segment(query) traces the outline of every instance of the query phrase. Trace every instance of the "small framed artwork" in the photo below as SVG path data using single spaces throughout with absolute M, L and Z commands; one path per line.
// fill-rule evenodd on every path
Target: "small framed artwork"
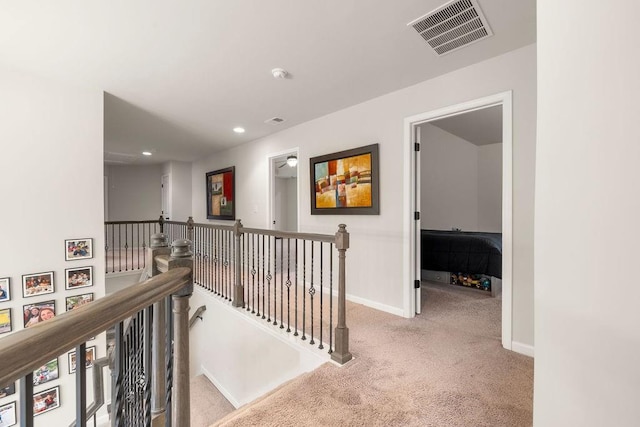
M 31 297 L 46 294 L 54 293 L 54 274 L 51 270 L 50 272 L 39 273 L 24 275 L 22 277 L 23 297 Z
M 0 309 L 0 334 L 3 334 L 12 331 L 11 312 L 10 308 L 6 308 L 8 309 Z
M 13 394 L 15 394 L 16 388 L 15 383 L 12 383 L 11 385 L 1 388 L 0 389 L 0 398 L 3 398 Z
M 81 239 L 69 239 L 65 240 L 65 257 L 66 261 L 85 259 L 89 259 L 93 257 L 92 242 L 92 238 L 85 238 Z
M 59 375 L 58 362 L 58 358 L 56 358 L 39 367 L 40 368 L 33 372 L 33 386 L 40 385 L 53 380 L 58 379 Z
M 231 167 L 206 173 L 207 219 L 229 220 L 235 220 L 235 167 Z
M 89 368 L 93 366 L 93 363 L 96 358 L 96 346 L 86 347 L 85 362 L 85 368 Z M 68 353 L 69 374 L 75 373 L 76 369 L 76 354 L 75 350 Z
M 379 178 L 378 143 L 349 150 L 316 157 L 310 159 L 311 207 L 311 214 L 338 215 L 379 215 Z
M 87 304 L 93 301 L 93 293 L 88 293 L 79 295 L 67 297 L 65 299 L 66 307 L 66 311 L 70 311 L 79 307 Z
M 56 386 L 49 389 L 37 393 L 33 395 L 33 412 L 34 416 L 39 415 L 57 408 L 60 406 L 60 386 Z
M 10 288 L 10 278 L 0 278 L 0 303 L 8 301 L 11 299 Z
M 56 312 L 55 309 L 55 301 L 52 300 L 48 301 L 40 302 L 23 306 L 23 319 L 24 327 L 27 328 L 55 317 Z
M 87 267 L 73 268 L 65 269 L 65 289 L 70 290 L 78 288 L 87 287 L 92 286 L 92 266 Z
M 16 420 L 16 401 L 14 401 L 0 406 L 0 427 L 7 427 L 16 425 L 17 421 Z

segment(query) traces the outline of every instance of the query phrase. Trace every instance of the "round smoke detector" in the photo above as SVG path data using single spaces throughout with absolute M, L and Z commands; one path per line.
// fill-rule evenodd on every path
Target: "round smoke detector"
M 281 68 L 275 68 L 271 70 L 272 73 L 274 78 L 279 79 L 283 79 L 287 77 L 288 73 L 287 71 Z

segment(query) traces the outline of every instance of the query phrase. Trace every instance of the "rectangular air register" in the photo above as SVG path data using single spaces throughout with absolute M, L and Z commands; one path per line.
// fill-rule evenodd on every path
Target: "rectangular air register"
M 476 0 L 453 0 L 406 25 L 413 27 L 438 55 L 443 55 L 484 39 L 493 35 L 487 21 Z

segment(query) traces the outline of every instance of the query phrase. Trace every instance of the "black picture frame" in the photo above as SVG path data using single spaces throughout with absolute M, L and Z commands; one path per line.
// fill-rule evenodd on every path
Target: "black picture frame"
M 2 334 L 7 333 L 12 331 L 12 325 L 11 308 L 2 308 L 4 309 L 0 309 L 0 334 Z
M 379 143 L 369 145 L 325 155 L 310 158 L 310 189 L 311 215 L 379 215 L 380 210 L 379 201 Z M 348 166 L 350 161 L 353 162 L 347 172 L 340 170 L 345 162 Z M 349 207 L 350 193 L 355 201 L 353 205 Z
M 69 261 L 87 259 L 93 258 L 93 238 L 80 238 L 78 239 L 65 239 L 65 260 Z
M 93 266 L 86 266 L 82 267 L 71 268 L 65 269 L 65 290 L 73 290 L 79 288 L 88 287 L 93 286 Z
M 11 280 L 8 276 L 4 278 L 0 278 L 0 303 L 10 301 L 11 299 Z
M 236 205 L 235 176 L 235 166 L 230 167 L 206 173 L 206 189 L 207 211 L 207 219 L 222 220 L 235 220 Z
M 34 297 L 41 295 L 55 293 L 54 271 L 49 271 L 47 272 L 35 273 L 22 275 L 22 294 L 24 298 Z
M 33 394 L 33 413 L 34 417 L 50 411 L 60 407 L 60 386 L 56 386 Z
M 17 418 L 16 409 L 17 401 L 13 401 L 5 404 L 0 405 L 0 419 L 1 421 L 0 426 L 5 427 L 9 427 L 13 426 L 17 424 Z

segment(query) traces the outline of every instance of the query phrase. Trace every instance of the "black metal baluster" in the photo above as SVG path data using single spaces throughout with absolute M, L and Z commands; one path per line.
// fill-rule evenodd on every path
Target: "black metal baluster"
M 291 332 L 290 323 L 290 290 L 292 282 L 290 276 L 290 238 L 287 238 L 287 279 L 286 283 L 287 291 L 287 332 Z
M 119 241 L 118 248 L 119 267 L 119 272 L 121 272 L 122 271 L 121 266 L 121 252 L 122 248 L 121 237 L 121 226 L 122 225 L 118 224 L 118 243 Z
M 329 295 L 330 301 L 330 310 L 329 331 L 329 354 L 333 353 L 333 252 L 334 254 L 333 247 L 333 243 L 330 243 L 330 259 L 329 257 L 330 265 L 330 291 Z
M 247 311 L 250 311 L 250 306 L 249 301 L 250 292 L 248 284 L 249 270 L 248 262 L 246 260 L 248 256 L 248 237 L 247 233 L 243 233 L 240 239 L 241 245 L 241 250 L 240 255 L 241 261 L 241 273 L 243 289 L 244 296 L 243 305 L 243 309 L 245 306 Z M 245 266 L 247 270 L 245 273 Z
M 295 319 L 294 336 L 298 336 L 298 239 L 295 239 L 295 289 L 294 287 L 295 295 Z
M 320 248 L 320 311 L 319 334 L 319 349 L 324 349 L 323 342 L 323 312 L 324 308 L 323 303 L 323 252 L 324 242 L 319 242 Z
M 111 417 L 113 421 L 113 425 L 117 427 L 124 425 L 122 417 L 124 401 L 123 396 L 123 350 L 123 322 L 119 322 L 115 325 L 114 338 L 114 348 L 113 352 L 114 358 L 114 370 L 112 374 L 115 376 L 115 386 L 112 392 L 112 412 Z
M 166 404 L 165 408 L 166 416 L 166 421 L 165 423 L 166 427 L 171 427 L 172 417 L 172 394 L 173 372 L 173 320 L 172 297 L 167 295 L 165 304 L 166 310 L 165 314 L 166 322 L 166 344 L 165 351 L 166 373 Z
M 315 344 L 314 337 L 314 330 L 313 326 L 314 322 L 313 314 L 314 300 L 315 291 L 314 284 L 314 241 L 310 241 L 311 247 L 311 279 L 309 291 L 310 297 L 310 330 L 311 334 L 309 344 Z
M 303 271 L 302 294 L 303 299 L 302 326 L 302 335 L 301 339 L 306 341 L 306 293 L 305 289 L 306 283 L 306 240 L 303 240 Z
M 86 343 L 82 343 L 76 347 L 76 379 L 75 383 L 76 387 L 76 427 L 86 427 L 86 423 L 87 419 L 86 414 Z
M 125 225 L 125 244 L 124 248 L 125 256 L 125 271 L 127 271 L 129 270 L 128 261 L 128 247 L 129 249 L 128 240 L 128 228 L 127 224 L 123 224 Z
M 280 242 L 281 247 L 280 254 L 280 329 L 284 329 L 284 324 L 283 326 L 284 321 L 283 310 L 284 305 L 283 303 L 284 291 L 283 287 L 284 271 L 283 264 L 284 260 L 283 255 L 284 241 L 281 237 Z
M 104 228 L 105 244 L 105 270 L 108 274 L 109 271 L 108 264 L 109 253 L 108 238 L 108 229 L 109 225 L 105 224 Z
M 251 234 L 251 289 L 253 293 L 251 300 L 251 314 L 256 314 L 255 306 L 256 308 L 256 238 L 257 236 L 255 234 Z M 260 294 L 258 293 L 258 315 L 260 315 Z M 260 293 L 260 288 L 258 288 L 258 292 Z M 249 256 L 247 252 L 247 257 Z M 247 265 L 249 264 L 247 261 Z
M 154 313 L 153 312 L 153 306 L 148 306 L 144 311 L 144 330 L 143 334 L 144 354 L 144 377 L 145 381 L 144 386 L 144 407 L 145 411 L 144 424 L 146 426 L 150 426 L 152 421 L 151 414 L 151 388 L 152 366 L 152 325 Z
M 214 286 L 215 294 L 218 295 L 218 230 L 214 228 L 214 282 Z
M 20 426 L 27 427 L 34 427 L 33 395 L 33 373 L 30 373 L 19 380 L 20 394 L 19 392 L 20 400 L 19 404 L 20 406 Z
M 272 238 L 268 237 L 267 248 L 267 266 L 268 270 L 266 278 L 267 278 L 267 322 L 271 322 L 270 315 L 271 311 L 270 298 L 270 286 L 272 277 L 271 274 L 271 264 L 270 260 L 271 248 L 271 239 Z
M 273 325 L 277 325 L 277 242 L 278 238 L 274 236 L 273 259 L 273 300 L 274 304 L 273 309 Z
M 143 264 L 143 268 L 146 268 L 146 254 L 147 240 L 147 236 L 145 232 L 145 224 L 143 224 L 142 227 L 143 238 L 142 239 L 142 246 L 143 258 L 142 256 Z M 150 226 L 150 223 L 146 225 Z
M 262 314 L 261 318 L 265 320 L 265 313 L 266 309 L 265 304 L 265 269 L 266 271 L 265 264 L 265 237 L 266 236 L 262 235 Z

